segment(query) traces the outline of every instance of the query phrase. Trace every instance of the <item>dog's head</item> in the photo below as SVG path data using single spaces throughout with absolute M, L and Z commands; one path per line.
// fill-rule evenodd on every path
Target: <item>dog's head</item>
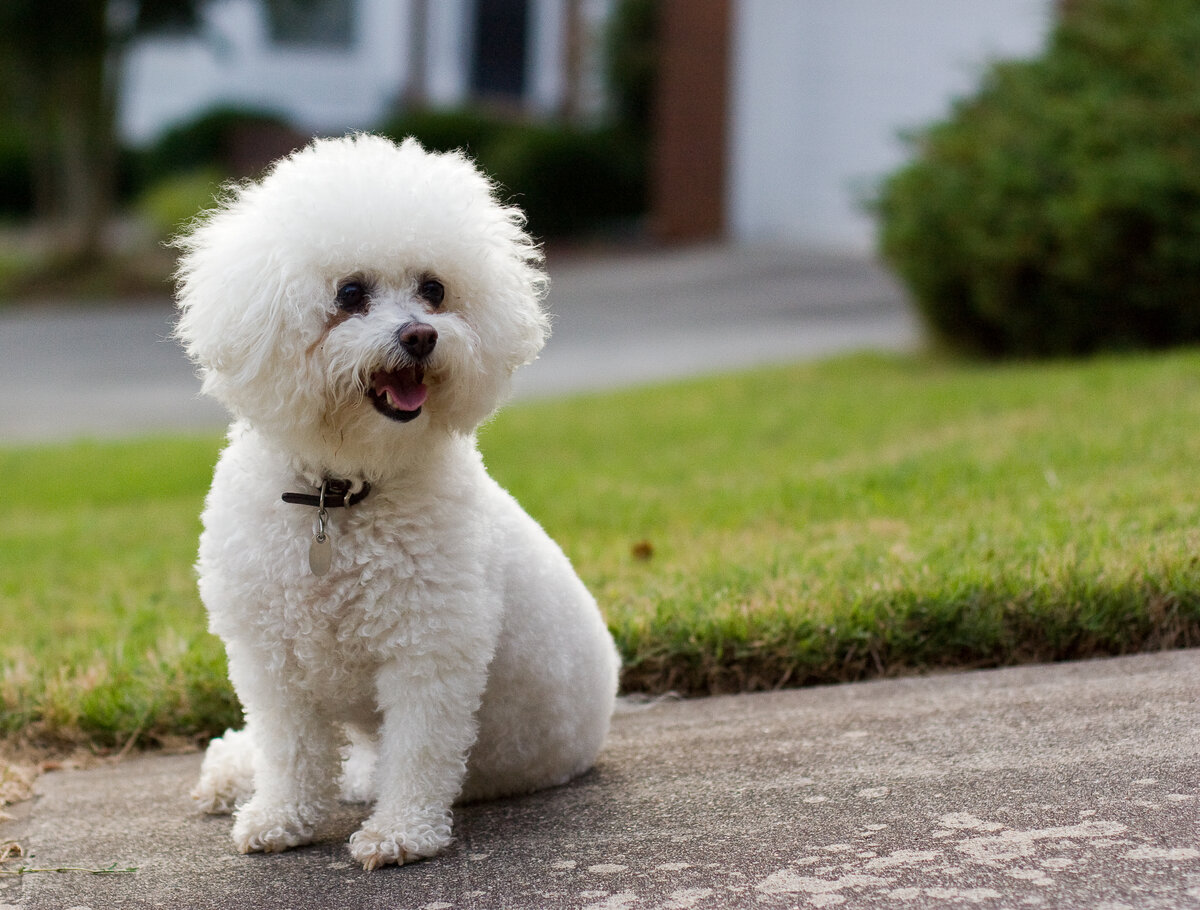
M 260 182 L 239 185 L 176 242 L 183 252 L 178 272 L 179 321 L 175 332 L 201 370 L 205 391 L 292 454 L 321 469 L 368 475 L 386 473 L 386 464 L 432 433 L 469 433 L 503 401 L 514 369 L 536 358 L 549 328 L 541 303 L 546 284 L 539 251 L 524 231 L 522 214 L 497 202 L 492 185 L 460 153 L 429 154 L 411 139 L 398 146 L 385 138 L 360 135 L 316 142 L 277 163 Z

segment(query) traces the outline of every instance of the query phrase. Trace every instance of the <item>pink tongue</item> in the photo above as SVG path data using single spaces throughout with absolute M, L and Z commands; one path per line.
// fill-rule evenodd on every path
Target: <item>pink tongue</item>
M 396 410 L 405 411 L 414 411 L 421 407 L 426 400 L 428 391 L 426 386 L 422 383 L 397 385 L 398 384 L 383 384 L 379 391 L 384 394 L 389 405 Z

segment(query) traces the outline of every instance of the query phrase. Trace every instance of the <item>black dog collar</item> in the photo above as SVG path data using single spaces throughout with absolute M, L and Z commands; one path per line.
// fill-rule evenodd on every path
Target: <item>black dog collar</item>
M 283 492 L 282 497 L 283 502 L 321 508 L 349 507 L 359 503 L 367 497 L 371 490 L 370 484 L 364 481 L 358 491 L 352 493 L 353 483 L 349 480 L 338 478 L 325 478 L 317 494 Z

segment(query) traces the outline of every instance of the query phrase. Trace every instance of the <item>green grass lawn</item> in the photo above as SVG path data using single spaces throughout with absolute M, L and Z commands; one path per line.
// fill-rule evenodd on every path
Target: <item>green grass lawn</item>
M 1116 357 L 1071 364 L 969 365 L 927 358 L 864 356 L 507 409 L 481 433 L 481 444 L 493 473 L 562 544 L 597 597 L 624 655 L 626 690 L 696 693 L 759 689 L 950 667 L 985 666 L 1200 644 L 1200 352 Z M 221 647 L 207 632 L 191 571 L 200 508 L 220 439 L 171 439 L 0 450 L 5 485 L 0 514 L 0 733 L 103 748 L 212 734 L 237 721 L 237 706 L 225 680 Z

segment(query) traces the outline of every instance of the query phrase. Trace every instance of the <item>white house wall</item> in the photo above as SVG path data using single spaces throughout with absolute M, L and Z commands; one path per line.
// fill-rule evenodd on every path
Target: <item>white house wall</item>
M 530 0 L 530 51 L 527 62 L 527 83 L 526 102 L 531 111 L 549 116 L 561 109 L 570 89 L 566 67 L 566 50 L 563 39 L 570 29 L 567 0 Z M 606 105 L 604 44 L 607 25 L 617 0 L 575 0 L 578 21 L 574 26 L 579 29 L 579 68 L 575 102 L 576 113 L 586 118 L 601 116 Z
M 530 50 L 526 62 L 527 100 L 531 109 L 540 113 L 551 113 L 559 109 L 566 90 L 566 79 L 562 44 L 546 39 L 550 36 L 565 34 L 567 26 L 566 5 L 558 0 L 532 0 L 530 7 Z
M 150 36 L 133 45 L 126 64 L 120 119 L 123 138 L 136 145 L 151 142 L 166 128 L 218 105 L 258 108 L 280 113 L 308 131 L 335 133 L 375 126 L 403 94 L 411 71 L 413 0 L 357 0 L 354 46 L 322 48 L 282 46 L 271 41 L 260 0 L 219 0 L 204 7 L 204 25 L 196 36 Z M 474 0 L 426 0 L 426 16 L 423 91 L 428 102 L 437 107 L 456 107 L 469 98 Z M 532 0 L 525 105 L 534 112 L 551 113 L 561 105 L 567 86 L 564 69 L 566 0 Z M 585 24 L 601 32 L 592 20 L 606 15 L 612 0 L 587 0 L 581 6 Z M 592 58 L 589 63 L 594 70 L 600 63 Z M 597 103 L 590 93 L 585 103 Z
M 470 81 L 470 57 L 473 37 L 470 0 L 427 0 L 427 13 L 425 91 L 427 100 L 434 106 L 445 107 L 458 106 L 468 96 Z
M 730 232 L 735 240 L 783 242 L 828 249 L 865 250 L 873 245 L 874 224 L 859 204 L 881 177 L 905 160 L 905 150 L 897 134 L 945 115 L 952 99 L 972 91 L 985 64 L 995 58 L 1034 55 L 1044 44 L 1054 0 L 734 0 L 727 205 Z
M 190 118 L 215 105 L 224 104 L 266 109 L 290 116 L 303 128 L 349 130 L 370 126 L 388 106 L 403 83 L 407 40 L 408 0 L 371 0 L 360 4 L 353 48 L 282 47 L 270 41 L 261 5 L 255 0 L 221 0 L 206 7 L 203 27 L 196 36 L 156 36 L 134 45 L 127 62 L 121 114 L 122 135 L 135 144 L 151 141 L 168 125 Z

